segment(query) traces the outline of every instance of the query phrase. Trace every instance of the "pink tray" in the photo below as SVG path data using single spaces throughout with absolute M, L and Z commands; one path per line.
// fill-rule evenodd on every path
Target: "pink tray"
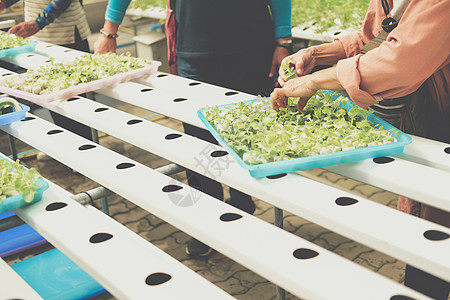
M 151 75 L 157 72 L 158 68 L 162 63 L 158 61 L 151 61 L 150 65 L 145 67 L 123 73 L 118 74 L 102 79 L 92 81 L 87 83 L 83 83 L 66 89 L 43 95 L 39 95 L 11 88 L 5 86 L 4 81 L 9 80 L 14 77 L 9 76 L 0 80 L 0 92 L 36 103 L 46 103 L 58 100 L 65 100 L 80 94 L 93 91 L 110 86 L 125 82 L 134 79 Z M 19 76 L 18 74 L 13 76 Z

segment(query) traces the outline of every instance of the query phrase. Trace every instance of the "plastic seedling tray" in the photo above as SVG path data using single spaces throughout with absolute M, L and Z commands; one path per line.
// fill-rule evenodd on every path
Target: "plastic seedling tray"
M 33 41 L 25 45 L 11 48 L 4 49 L 0 50 L 0 58 L 4 58 L 5 57 L 19 54 L 24 53 L 31 52 L 35 50 L 37 43 L 36 41 Z
M 23 198 L 22 194 L 20 194 L 3 199 L 0 203 L 0 213 L 2 213 L 6 211 L 11 210 L 40 201 L 42 199 L 42 195 L 45 190 L 49 187 L 49 184 L 45 181 L 39 178 L 36 182 L 36 184 L 40 187 L 36 192 L 32 201 L 30 202 L 25 202 Z
M 26 114 L 30 109 L 31 108 L 27 106 L 20 103 L 19 103 L 22 109 L 23 110 L 17 111 L 15 111 L 8 113 L 0 115 L 0 126 L 3 125 L 5 125 L 13 122 L 22 120 L 25 118 Z
M 27 92 L 20 90 L 10 88 L 5 85 L 4 81 L 7 80 L 13 79 L 16 75 L 6 77 L 0 80 L 0 92 L 1 92 L 37 103 L 46 103 L 58 100 L 65 100 L 80 94 L 89 92 L 138 78 L 151 75 L 157 72 L 157 71 L 162 62 L 152 60 L 150 65 L 145 67 L 118 74 L 105 78 L 81 84 L 47 94 L 40 95 Z
M 207 128 L 216 139 L 236 160 L 240 166 L 248 170 L 253 177 L 263 177 L 322 167 L 363 160 L 366 159 L 398 154 L 403 152 L 404 147 L 412 141 L 411 137 L 401 131 L 395 132 L 396 128 L 380 118 L 371 113 L 367 118 L 375 125 L 380 124 L 385 130 L 389 130 L 396 139 L 395 142 L 385 144 L 330 153 L 312 156 L 302 157 L 286 160 L 260 164 L 246 164 L 241 157 L 230 147 L 206 118 L 205 112 L 211 108 L 198 110 L 198 115 Z M 349 100 L 345 107 L 348 111 L 355 104 Z M 235 103 L 218 106 L 220 110 Z M 243 102 L 252 102 L 260 99 L 249 100 Z M 265 99 L 270 102 L 270 97 Z

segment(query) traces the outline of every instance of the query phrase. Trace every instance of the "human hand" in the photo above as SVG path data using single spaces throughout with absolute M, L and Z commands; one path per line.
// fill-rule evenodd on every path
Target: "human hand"
M 8 34 L 13 34 L 20 37 L 26 38 L 35 34 L 40 30 L 34 20 L 26 22 L 23 22 L 18 24 L 12 27 L 8 30 Z
M 275 48 L 272 59 L 272 63 L 270 71 L 268 76 L 270 77 L 274 77 L 276 73 L 276 71 L 280 68 L 282 60 L 289 55 L 289 50 L 283 47 L 275 47 Z M 275 82 L 274 85 L 275 87 L 277 84 L 277 82 Z
M 303 76 L 309 74 L 316 65 L 316 61 L 314 57 L 314 48 L 313 47 L 309 48 L 305 48 L 292 55 L 288 56 L 283 59 L 283 64 L 286 60 L 290 60 L 290 65 L 294 65 L 296 72 L 299 76 Z M 278 80 L 280 85 L 284 86 L 288 80 L 288 79 L 283 69 L 279 68 L 279 76 Z
M 274 109 L 278 111 L 282 107 L 287 107 L 289 97 L 298 97 L 300 98 L 297 104 L 298 109 L 303 109 L 309 99 L 316 93 L 318 89 L 314 86 L 314 82 L 311 80 L 313 75 L 308 75 L 292 79 L 286 82 L 282 88 L 277 88 L 270 94 L 271 100 L 271 104 Z
M 94 55 L 104 53 L 111 52 L 115 53 L 116 52 L 117 42 L 116 44 L 116 39 L 110 39 L 104 36 L 105 35 L 100 35 L 94 44 Z

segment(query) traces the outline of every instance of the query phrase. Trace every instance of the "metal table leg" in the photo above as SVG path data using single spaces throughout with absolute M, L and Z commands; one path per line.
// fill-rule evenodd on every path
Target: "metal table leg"
M 280 228 L 283 228 L 283 210 L 276 207 L 274 207 L 274 225 Z M 286 295 L 285 290 L 277 286 L 276 289 L 276 291 L 277 299 L 281 300 L 285 300 L 286 299 Z

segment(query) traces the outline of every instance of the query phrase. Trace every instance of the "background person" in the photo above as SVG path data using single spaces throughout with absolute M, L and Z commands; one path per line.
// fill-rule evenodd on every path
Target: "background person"
M 331 43 L 304 49 L 289 57 L 300 77 L 288 81 L 281 69 L 279 80 L 282 88 L 276 88 L 271 95 L 273 108 L 278 109 L 287 105 L 287 97 L 301 97 L 297 107 L 303 108 L 309 99 L 318 89 L 337 90 L 345 90 L 353 101 L 363 108 L 372 107 L 375 113 L 401 130 L 405 132 L 450 144 L 450 97 L 449 93 L 450 69 L 450 4 L 450 0 L 432 1 L 413 0 L 409 1 L 372 0 L 361 30 L 339 38 Z M 435 299 L 447 299 L 450 289 L 450 284 L 438 278 L 407 265 L 405 276 L 405 284 Z M 400 196 L 398 206 L 401 211 L 450 227 L 450 213 Z M 381 25 L 385 19 L 392 16 L 400 22 L 393 30 L 390 22 L 385 22 L 385 31 Z M 330 65 L 338 63 L 336 66 L 310 74 L 311 70 L 317 65 Z

